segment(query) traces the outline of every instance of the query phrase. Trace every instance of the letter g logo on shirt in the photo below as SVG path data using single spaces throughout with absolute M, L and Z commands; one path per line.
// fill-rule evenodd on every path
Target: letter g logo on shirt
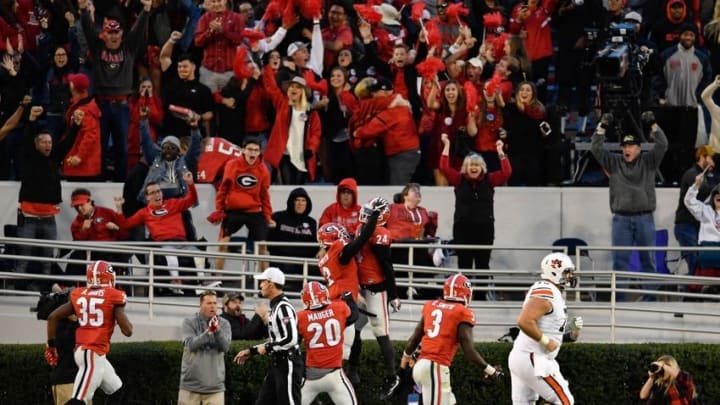
M 236 179 L 236 181 L 237 185 L 243 188 L 251 188 L 255 186 L 258 182 L 258 179 L 254 176 L 250 174 L 240 174 Z

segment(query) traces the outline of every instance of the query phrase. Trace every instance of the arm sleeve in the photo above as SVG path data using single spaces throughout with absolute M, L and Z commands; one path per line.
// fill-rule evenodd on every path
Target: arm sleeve
M 241 326 L 239 330 L 238 339 L 245 340 L 257 340 L 266 338 L 268 334 L 266 325 L 263 322 L 259 315 L 254 314 L 252 318 L 245 325 Z
M 226 352 L 230 349 L 230 345 L 232 336 L 231 327 L 230 323 L 225 319 L 219 316 L 218 319 L 220 326 L 219 330 L 215 333 L 210 336 L 214 338 L 217 349 L 220 352 Z
M 263 53 L 267 53 L 275 49 L 284 39 L 288 31 L 283 27 L 279 27 L 276 31 L 271 37 L 264 40 L 259 41 L 260 48 Z
M 703 208 L 705 204 L 697 199 L 697 197 L 699 190 L 694 183 L 692 186 L 688 188 L 683 200 L 684 204 L 688 210 L 693 216 L 696 220 L 701 221 L 703 220 Z
M 455 186 L 459 185 L 462 177 L 461 173 L 456 170 L 450 166 L 449 161 L 449 156 L 444 155 L 440 156 L 439 169 L 448 180 L 449 184 Z
M 344 301 L 348 306 L 350 310 L 350 313 L 346 321 L 346 326 L 350 326 L 356 322 L 359 316 L 359 309 L 357 305 L 352 298 L 351 294 L 348 299 L 344 299 Z
M 81 26 L 89 48 L 92 49 L 98 49 L 100 46 L 100 40 L 98 34 L 90 17 L 89 13 L 86 8 L 85 10 L 81 11 Z
M 73 123 L 72 123 L 67 134 L 61 139 L 57 146 L 52 149 L 52 153 L 60 159 L 64 158 L 70 150 L 74 144 L 80 131 L 81 127 Z
M 142 153 L 148 165 L 150 166 L 159 153 L 159 149 L 157 147 L 153 142 L 150 134 L 149 125 L 147 120 L 140 120 L 139 125 L 139 129 L 141 141 L 141 147 Z
M 655 142 L 652 150 L 648 155 L 651 159 L 653 169 L 659 167 L 666 152 L 668 148 L 668 142 L 667 138 L 662 129 L 658 127 L 654 134 L 654 140 Z
M 212 338 L 210 334 L 205 330 L 198 334 L 198 331 L 195 330 L 193 326 L 193 318 L 189 318 L 184 320 L 182 329 L 183 339 L 183 346 L 192 352 L 194 352 L 205 345 L 212 343 Z M 228 330 L 229 333 L 229 327 Z
M 593 156 L 601 165 L 604 169 L 611 173 L 613 172 L 613 157 L 603 146 L 605 138 L 603 135 L 599 135 L 597 131 L 592 135 L 591 142 L 591 152 Z
M 391 257 L 391 251 L 390 246 L 382 245 L 371 245 L 371 249 L 376 256 L 385 276 L 385 285 L 388 295 L 388 300 L 392 300 L 398 297 L 396 284 L 394 270 Z
M 370 217 L 368 223 L 362 227 L 360 234 L 355 239 L 345 246 L 343 248 L 339 259 L 340 263 L 344 265 L 350 262 L 370 238 L 374 232 L 376 228 L 379 213 L 375 212 Z
M 500 160 L 501 167 L 499 171 L 495 171 L 488 174 L 488 178 L 490 183 L 493 187 L 501 185 L 508 181 L 512 174 L 511 164 L 510 163 L 509 158 L 505 157 Z
M 320 25 L 314 23 L 313 27 L 311 45 L 310 58 L 307 66 L 314 72 L 319 76 L 323 76 L 323 68 L 324 46 Z
M 192 172 L 194 176 L 196 175 L 198 166 L 198 162 L 201 151 L 201 136 L 199 128 L 192 128 L 190 132 L 191 134 L 191 142 L 189 146 L 188 151 L 185 156 L 185 160 L 187 168 Z
M 133 26 L 127 36 L 125 41 L 129 50 L 134 51 L 136 55 L 143 53 L 145 50 L 145 34 L 149 18 L 149 13 L 142 10 L 138 16 Z

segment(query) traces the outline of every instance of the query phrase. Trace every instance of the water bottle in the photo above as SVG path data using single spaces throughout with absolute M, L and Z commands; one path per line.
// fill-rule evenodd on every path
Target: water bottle
M 407 401 L 407 405 L 419 405 L 420 398 L 418 394 L 416 393 L 412 393 L 408 395 Z

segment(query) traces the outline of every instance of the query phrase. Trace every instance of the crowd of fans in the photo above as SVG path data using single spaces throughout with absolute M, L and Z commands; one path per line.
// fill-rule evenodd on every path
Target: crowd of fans
M 591 87 L 597 84 L 594 53 L 613 41 L 612 23 L 624 23 L 637 31 L 632 40 L 650 60 L 642 66 L 642 109 L 676 106 L 693 110 L 688 116 L 699 130 L 690 142 L 706 144 L 718 128 L 707 129 L 700 96 L 720 64 L 717 51 L 718 23 L 710 1 L 650 0 L 644 2 L 560 0 L 406 1 L 381 2 L 262 0 L 142 0 L 93 2 L 89 0 L 0 0 L 0 125 L 0 180 L 23 178 L 22 135 L 30 105 L 45 109 L 38 121 L 56 143 L 68 137 L 74 120 L 80 126 L 70 150 L 60 159 L 63 176 L 72 181 L 126 181 L 140 164 L 153 165 L 143 146 L 147 134 L 151 142 L 174 139 L 182 151 L 194 147 L 185 119 L 198 115 L 204 154 L 227 155 L 226 143 L 209 141 L 217 137 L 240 147 L 247 138 L 258 139 L 273 184 L 301 184 L 354 177 L 360 184 L 403 185 L 413 180 L 424 185 L 448 185 L 448 180 L 440 169 L 441 134 L 447 134 L 451 144 L 450 166 L 458 171 L 466 154 L 476 152 L 486 160 L 488 172 L 500 169 L 495 144 L 501 138 L 513 170 L 509 185 L 553 185 L 567 177 L 563 170 L 563 124 L 571 110 L 581 124 L 604 101 L 589 96 Z M 200 183 L 222 179 L 222 166 L 202 157 L 189 169 Z M 677 176 L 692 163 L 692 147 L 686 150 Z M 712 105 L 712 88 L 702 100 Z M 73 112 L 79 109 L 85 114 L 80 122 Z

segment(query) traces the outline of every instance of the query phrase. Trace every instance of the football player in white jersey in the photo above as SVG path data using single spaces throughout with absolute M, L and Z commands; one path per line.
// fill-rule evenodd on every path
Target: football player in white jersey
M 568 387 L 568 383 L 561 373 L 559 365 L 555 359 L 563 341 L 576 341 L 583 326 L 582 317 L 574 317 L 568 325 L 567 309 L 563 293 L 564 286 L 574 287 L 576 283 L 574 272 L 575 268 L 570 258 L 562 253 L 550 253 L 541 262 L 542 280 L 534 283 L 526 295 L 521 312 L 517 321 L 520 333 L 515 341 L 508 360 L 511 377 L 513 405 L 534 405 L 540 396 L 551 404 L 562 405 L 574 405 L 574 399 Z

